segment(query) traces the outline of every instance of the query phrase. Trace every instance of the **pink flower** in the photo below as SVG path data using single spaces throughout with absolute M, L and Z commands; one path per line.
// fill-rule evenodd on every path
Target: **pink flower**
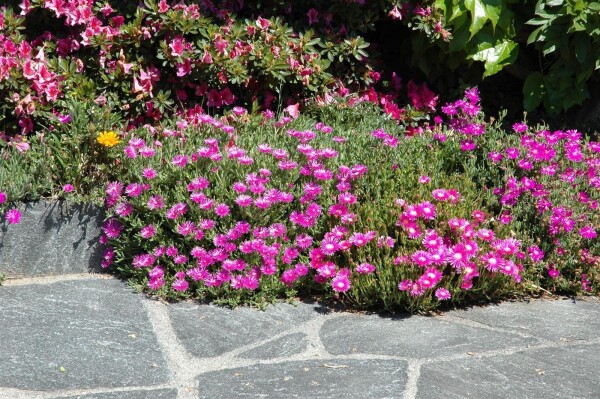
M 141 254 L 134 256 L 132 263 L 133 268 L 138 268 L 149 267 L 153 266 L 156 259 L 154 255 L 150 254 Z
M 538 246 L 534 245 L 533 245 L 528 248 L 529 255 L 531 260 L 535 262 L 538 262 L 544 259 L 544 254 Z
M 411 255 L 411 259 L 417 266 L 424 267 L 428 266 L 432 263 L 430 255 L 427 252 L 420 250 Z
M 215 208 L 215 212 L 219 217 L 223 217 L 227 216 L 230 212 L 230 208 L 225 204 L 218 204 Z
M 11 224 L 19 224 L 21 219 L 21 215 L 20 211 L 16 208 L 14 208 L 6 212 L 5 217 L 8 223 Z
M 120 234 L 123 228 L 121 224 L 119 223 L 117 219 L 113 218 L 111 218 L 106 221 L 103 225 L 102 229 L 108 238 L 117 238 Z M 19 217 L 20 219 L 20 215 L 19 213 Z
M 143 238 L 148 239 L 155 235 L 156 231 L 154 225 L 146 225 L 148 226 L 144 226 L 140 231 L 140 234 Z
M 124 187 L 123 183 L 119 182 L 112 182 L 108 183 L 106 188 L 105 191 L 107 195 L 107 196 L 115 198 L 121 196 L 123 191 Z
M 438 299 L 439 300 L 447 300 L 451 298 L 451 294 L 450 293 L 447 289 L 443 288 L 439 288 L 435 291 L 435 295 Z
M 397 5 L 393 5 L 395 6 L 389 11 L 388 15 L 393 19 L 398 20 L 402 20 L 402 14 L 400 10 L 398 9 Z
M 165 206 L 162 197 L 161 197 L 157 195 L 152 195 L 147 202 L 147 206 L 149 210 L 153 210 L 162 208 Z
M 408 83 L 408 95 L 410 98 L 413 106 L 418 109 L 427 108 L 435 112 L 436 105 L 438 98 L 427 86 L 424 82 L 420 87 L 411 80 Z
M 560 271 L 551 265 L 549 266 L 548 267 L 548 274 L 552 279 L 556 279 L 560 275 Z
M 356 272 L 362 274 L 370 274 L 374 272 L 375 270 L 375 266 L 369 263 L 361 263 L 355 268 Z
M 349 290 L 351 286 L 351 285 L 350 281 L 347 276 L 342 275 L 338 275 L 332 279 L 331 284 L 334 291 L 339 292 L 345 292 Z
M 145 168 L 143 171 L 143 177 L 150 180 L 155 178 L 157 176 L 157 172 L 152 168 Z
M 594 228 L 593 226 L 585 226 L 579 230 L 579 233 L 583 238 L 588 239 L 593 239 L 597 237 L 597 233 Z
M 185 279 L 181 278 L 177 278 L 172 284 L 172 288 L 176 291 L 182 292 L 185 291 L 189 288 L 189 284 Z
M 5 203 L 7 199 L 7 197 L 6 193 L 2 192 L 0 192 L 0 204 Z
M 183 38 L 178 36 L 168 45 L 171 49 L 171 54 L 173 57 L 177 57 L 182 55 L 183 54 L 185 41 L 184 42 Z
M 172 160 L 172 164 L 178 167 L 183 168 L 187 165 L 188 161 L 188 160 L 187 156 L 183 155 L 176 155 Z
M 333 237 L 327 237 L 321 241 L 321 245 L 320 247 L 322 251 L 325 255 L 332 255 L 339 250 L 339 240 Z
M 417 206 L 418 211 L 422 218 L 426 220 L 434 220 L 436 217 L 436 210 L 434 205 L 429 202 L 423 202 Z
M 520 122 L 513 124 L 513 126 L 512 127 L 514 131 L 518 133 L 522 133 L 526 132 L 528 127 L 526 123 L 524 122 Z
M 155 291 L 161 288 L 165 283 L 164 279 L 161 276 L 160 278 L 150 279 L 148 282 L 148 287 L 153 290 Z
M 286 107 L 285 110 L 293 119 L 297 119 L 299 116 L 299 104 L 293 104 Z
M 309 20 L 309 25 L 313 25 L 314 23 L 318 23 L 319 21 L 318 17 L 319 13 L 318 12 L 315 8 L 311 8 L 307 13 L 306 15 L 308 16 Z
M 74 189 L 73 185 L 71 184 L 67 184 L 63 185 L 63 192 L 68 193 L 72 192 Z

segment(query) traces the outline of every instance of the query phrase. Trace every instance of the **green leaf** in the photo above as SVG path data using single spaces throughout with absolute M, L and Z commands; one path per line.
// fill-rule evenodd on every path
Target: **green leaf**
M 523 89 L 524 101 L 524 107 L 527 112 L 531 111 L 538 107 L 541 103 L 545 94 L 545 90 L 543 78 L 542 73 L 536 72 L 529 75 L 525 81 Z
M 505 40 L 493 46 L 488 42 L 481 43 L 477 48 L 476 52 L 468 57 L 471 59 L 484 62 L 485 71 L 483 77 L 490 76 L 500 71 L 505 66 L 514 62 L 516 59 L 518 51 L 518 47 L 516 43 L 508 40 Z
M 590 47 L 590 44 L 589 39 L 578 38 L 578 40 L 574 40 L 575 48 L 575 53 L 577 60 L 581 63 L 585 62 L 587 58 L 588 51 Z
M 465 0 L 464 3 L 471 15 L 472 21 L 470 28 L 471 36 L 472 37 L 483 28 L 487 21 L 491 21 L 493 27 L 495 28 L 502 11 L 502 0 Z

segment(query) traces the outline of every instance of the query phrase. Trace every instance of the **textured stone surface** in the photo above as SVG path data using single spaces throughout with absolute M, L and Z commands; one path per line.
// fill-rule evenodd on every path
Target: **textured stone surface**
M 567 340 L 590 339 L 600 337 L 600 302 L 591 298 L 584 301 L 576 301 L 564 299 L 549 301 L 533 301 L 529 304 L 523 303 L 505 303 L 482 307 L 475 307 L 467 310 L 453 312 L 452 315 L 496 327 L 506 328 L 514 331 L 552 340 Z
M 334 355 L 344 354 L 361 353 L 402 356 L 416 358 L 427 358 L 502 348 L 538 343 L 538 339 L 521 337 L 510 333 L 504 333 L 454 324 L 447 322 L 442 319 L 434 317 L 385 318 L 375 316 L 350 315 L 346 317 L 338 318 L 327 321 L 321 330 L 321 338 L 327 350 Z
M 402 398 L 406 380 L 407 363 L 403 361 L 375 360 L 346 360 L 324 361 L 319 360 L 291 362 L 263 365 L 255 365 L 204 374 L 199 377 L 200 398 L 230 398 L 245 397 L 283 399 L 292 398 L 312 399 L 365 398 L 373 399 L 392 398 Z
M 169 372 L 141 302 L 141 297 L 124 288 L 124 284 L 116 280 L 103 280 L 98 279 L 60 282 L 46 285 L 9 286 L 0 288 L 0 387 L 37 390 L 139 386 L 165 383 L 168 379 Z
M 234 309 L 212 306 L 205 306 L 189 303 L 182 303 L 169 308 L 170 318 L 178 338 L 189 352 L 194 356 L 205 357 L 217 356 L 249 344 L 265 340 L 274 335 L 293 328 L 299 324 L 308 320 L 315 315 L 314 306 L 303 304 L 296 306 L 285 304 L 270 306 L 264 311 L 241 307 Z
M 508 356 L 501 356 L 490 358 L 474 358 L 426 365 L 422 367 L 417 395 L 418 399 L 457 398 L 482 398 L 491 399 L 495 398 L 550 399 L 600 398 L 600 345 L 574 345 L 574 346 L 525 351 Z
M 306 349 L 309 342 L 305 334 L 301 333 L 294 333 L 279 338 L 240 354 L 239 357 L 245 358 L 264 359 L 270 359 L 290 356 L 301 353 Z
M 102 209 L 91 205 L 74 205 L 63 202 L 51 202 L 41 201 L 34 203 L 29 203 L 19 206 L 22 216 L 21 222 L 17 225 L 7 225 L 5 221 L 0 227 L 0 273 L 4 273 L 9 277 L 50 275 L 87 272 L 91 270 L 98 270 L 101 259 L 102 251 L 101 247 L 98 243 L 98 239 L 101 233 L 100 226 L 102 222 Z
M 74 396 L 67 396 L 54 397 L 51 399 L 175 399 L 177 396 L 177 390 L 173 389 L 159 389 L 157 390 L 147 390 L 125 391 L 101 393 L 85 394 Z

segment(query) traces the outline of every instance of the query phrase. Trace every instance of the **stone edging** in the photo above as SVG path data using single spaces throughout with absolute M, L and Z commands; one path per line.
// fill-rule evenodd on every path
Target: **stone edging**
M 103 208 L 90 204 L 72 204 L 66 201 L 42 201 L 26 203 L 17 206 L 23 215 L 19 225 L 8 225 L 5 220 L 0 227 L 0 272 L 11 278 L 69 274 L 99 271 L 102 254 L 102 248 L 98 241 L 104 216 Z

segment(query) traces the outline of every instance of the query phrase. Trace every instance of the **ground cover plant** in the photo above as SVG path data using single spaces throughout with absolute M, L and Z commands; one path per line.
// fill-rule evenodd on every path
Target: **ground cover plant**
M 316 295 L 366 308 L 418 311 L 534 293 L 597 294 L 600 288 L 599 195 L 600 143 L 575 130 L 553 130 L 520 122 L 508 129 L 481 110 L 479 90 L 470 87 L 459 100 L 443 104 L 427 86 L 393 76 L 387 81 L 367 63 L 364 42 L 351 30 L 333 40 L 324 23 L 316 21 L 324 12 L 276 14 L 283 3 L 269 3 L 268 12 L 233 4 L 215 6 L 146 1 L 142 7 L 84 1 L 73 2 L 33 1 L 1 9 L 0 92 L 4 95 L 0 147 L 0 207 L 5 230 L 21 221 L 19 202 L 41 198 L 64 198 L 101 204 L 106 212 L 101 243 L 104 247 L 103 267 L 129 280 L 137 289 L 168 299 L 196 298 L 234 305 L 244 303 L 261 305 L 277 299 Z M 388 16 L 396 20 L 413 14 L 421 30 L 441 16 L 433 9 L 397 6 Z M 372 10 L 372 19 L 388 5 L 366 6 L 356 1 L 349 10 Z M 304 30 L 298 19 L 310 18 L 316 30 Z M 38 33 L 36 25 L 46 21 L 53 30 Z M 332 17 L 331 24 L 339 29 L 344 23 Z

